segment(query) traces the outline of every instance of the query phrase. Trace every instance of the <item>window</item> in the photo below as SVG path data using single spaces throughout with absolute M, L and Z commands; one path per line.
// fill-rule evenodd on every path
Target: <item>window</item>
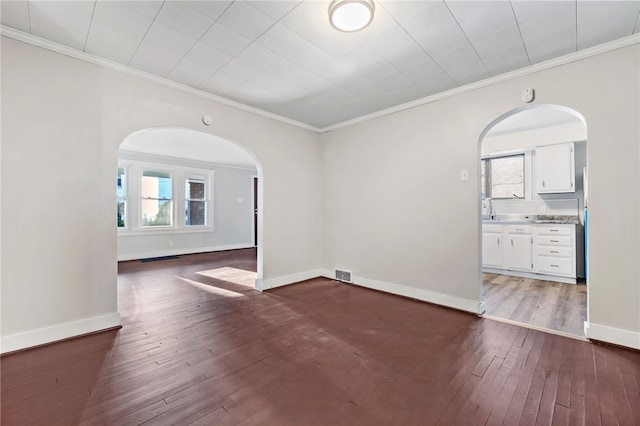
M 117 173 L 117 225 L 120 229 L 126 227 L 126 192 L 127 191 L 126 184 L 126 173 L 125 168 L 118 168 Z
M 481 162 L 481 193 L 483 198 L 500 199 L 525 198 L 524 177 L 524 154 L 513 155 L 483 159 Z
M 215 171 L 213 169 L 185 166 L 179 164 L 142 161 L 135 159 L 121 158 L 118 163 L 117 176 L 117 209 L 118 231 L 120 235 L 179 233 L 212 232 L 214 224 L 212 195 Z M 138 202 L 129 202 L 129 200 L 138 200 Z
M 187 226 L 206 225 L 206 181 L 205 177 L 191 177 L 186 179 L 185 180 L 185 225 Z
M 141 185 L 141 206 L 140 213 L 141 225 L 144 227 L 167 226 L 172 226 L 173 222 L 172 178 L 170 173 L 157 171 L 144 170 L 142 174 Z

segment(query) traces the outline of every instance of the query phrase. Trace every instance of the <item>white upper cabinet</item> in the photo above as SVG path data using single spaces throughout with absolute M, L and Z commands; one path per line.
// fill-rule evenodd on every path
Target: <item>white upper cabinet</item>
M 535 161 L 536 187 L 537 193 L 562 193 L 575 192 L 575 171 L 574 142 L 537 147 L 535 151 Z

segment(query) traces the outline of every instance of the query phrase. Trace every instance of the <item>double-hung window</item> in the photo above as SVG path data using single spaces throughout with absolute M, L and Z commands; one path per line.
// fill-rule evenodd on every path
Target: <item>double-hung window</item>
M 121 167 L 117 171 L 117 224 L 118 228 L 125 228 L 127 225 L 126 213 L 127 209 L 126 203 L 127 197 L 126 169 Z
M 140 222 L 142 227 L 170 227 L 174 223 L 173 218 L 172 177 L 171 173 L 167 172 L 151 170 L 143 170 L 141 180 L 141 197 Z
M 200 226 L 207 225 L 206 216 L 207 218 L 207 193 L 206 176 L 195 176 L 185 178 L 185 226 Z

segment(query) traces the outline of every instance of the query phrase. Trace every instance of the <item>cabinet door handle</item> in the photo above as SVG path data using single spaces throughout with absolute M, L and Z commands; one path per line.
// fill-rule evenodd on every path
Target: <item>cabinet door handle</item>
M 552 253 L 558 254 L 559 252 L 560 251 L 552 250 L 549 252 Z
M 513 239 L 511 239 L 511 245 L 513 248 L 514 244 Z
M 497 238 L 497 245 L 500 245 L 500 240 L 501 239 Z
M 542 183 L 542 187 L 545 188 L 546 187 L 545 182 L 543 179 Z
M 554 243 L 558 243 L 560 241 L 556 240 L 550 240 L 550 242 Z
M 548 231 L 553 232 L 561 232 L 557 229 L 551 229 Z
M 551 264 L 550 266 L 555 268 L 559 268 L 559 265 L 557 265 Z

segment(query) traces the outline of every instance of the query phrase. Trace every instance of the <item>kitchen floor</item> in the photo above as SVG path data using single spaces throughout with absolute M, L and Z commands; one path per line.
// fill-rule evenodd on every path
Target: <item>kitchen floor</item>
M 487 273 L 483 273 L 484 290 L 484 298 L 487 315 L 545 328 L 584 337 L 584 321 L 586 321 L 587 289 L 584 282 L 576 285 Z

